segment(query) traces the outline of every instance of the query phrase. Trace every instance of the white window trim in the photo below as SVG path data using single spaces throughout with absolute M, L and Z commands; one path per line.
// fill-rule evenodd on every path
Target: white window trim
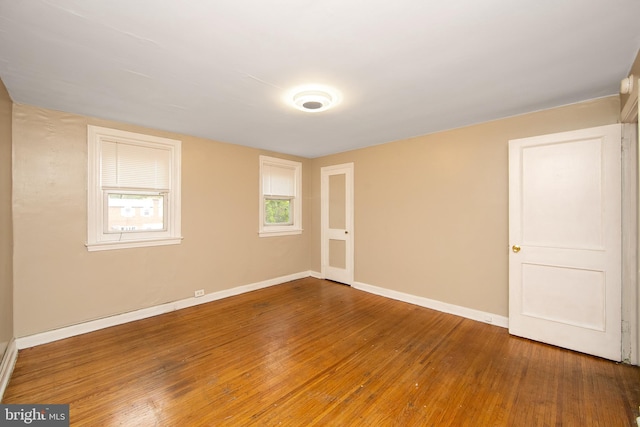
M 259 237 L 272 237 L 302 234 L 303 230 L 302 225 L 302 163 L 268 156 L 260 155 L 259 157 L 260 165 L 259 178 L 260 176 L 259 189 Z M 295 172 L 294 174 L 295 178 L 295 195 L 293 199 L 293 223 L 290 225 L 265 225 L 264 220 L 265 216 L 263 186 L 263 167 L 267 165 L 271 166 L 293 168 Z
M 181 141 L 102 127 L 88 125 L 88 178 L 87 201 L 87 241 L 86 246 L 88 251 L 95 251 L 180 244 L 182 240 L 181 229 Z M 117 241 L 112 240 L 113 233 L 109 234 L 104 233 L 104 216 L 105 198 L 101 183 L 102 175 L 101 164 L 102 140 L 121 141 L 146 146 L 169 148 L 172 152 L 170 184 L 170 191 L 167 205 L 168 215 L 167 231 L 159 233 L 121 233 Z

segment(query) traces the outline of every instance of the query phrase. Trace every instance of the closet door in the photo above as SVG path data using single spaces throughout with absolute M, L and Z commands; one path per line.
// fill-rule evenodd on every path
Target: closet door
M 509 141 L 509 234 L 510 244 L 509 267 L 509 330 L 511 334 L 618 361 L 621 357 L 621 125 L 611 125 L 602 127 Z

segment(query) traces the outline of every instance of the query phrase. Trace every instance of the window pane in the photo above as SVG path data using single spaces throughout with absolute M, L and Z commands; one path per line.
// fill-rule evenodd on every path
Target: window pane
M 166 230 L 164 218 L 164 214 L 165 194 L 133 194 L 109 193 L 107 196 L 107 211 L 106 228 L 105 233 L 139 232 L 152 231 L 162 231 Z
M 265 198 L 265 225 L 292 225 L 292 199 L 279 199 Z

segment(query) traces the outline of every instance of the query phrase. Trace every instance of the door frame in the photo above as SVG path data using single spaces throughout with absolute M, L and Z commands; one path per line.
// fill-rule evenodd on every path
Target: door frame
M 622 130 L 622 362 L 638 365 L 639 359 L 639 351 L 638 344 L 639 340 L 640 292 L 638 285 L 638 232 L 639 228 L 638 219 L 638 188 L 638 130 L 637 123 L 632 124 L 622 123 Z
M 632 89 L 626 102 L 622 108 L 621 115 L 621 122 L 625 124 L 623 128 L 623 269 L 623 332 L 623 361 L 636 365 L 640 363 L 640 284 L 638 280 L 640 276 L 640 252 L 638 244 L 640 240 L 640 173 L 640 151 L 638 141 L 640 137 L 640 127 L 638 111 L 638 100 L 640 96 L 640 79 L 636 76 L 630 75 L 626 80 L 630 80 Z
M 321 274 L 323 278 L 332 280 L 329 264 L 329 247 L 328 243 L 329 239 L 329 177 L 333 175 L 345 174 L 345 234 L 346 250 L 345 271 L 346 275 L 343 280 L 337 280 L 343 283 L 350 285 L 354 283 L 354 180 L 354 162 L 322 167 L 321 170 Z

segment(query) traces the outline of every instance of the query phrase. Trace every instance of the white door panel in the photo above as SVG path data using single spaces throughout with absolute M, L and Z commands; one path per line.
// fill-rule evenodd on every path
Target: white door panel
M 522 244 L 527 245 L 589 249 L 603 249 L 602 221 L 603 217 L 602 182 L 602 144 L 600 139 L 586 139 L 547 145 L 537 145 L 523 146 L 521 154 L 522 164 L 522 212 Z
M 621 354 L 621 150 L 621 125 L 610 126 L 509 141 L 509 236 L 511 248 L 509 258 L 509 329 L 512 334 L 619 361 Z
M 578 326 L 600 331 L 605 331 L 605 321 L 604 317 L 605 309 L 604 303 L 605 279 L 603 271 L 582 269 L 570 267 L 522 263 L 522 314 L 535 318 L 559 322 L 569 325 Z

